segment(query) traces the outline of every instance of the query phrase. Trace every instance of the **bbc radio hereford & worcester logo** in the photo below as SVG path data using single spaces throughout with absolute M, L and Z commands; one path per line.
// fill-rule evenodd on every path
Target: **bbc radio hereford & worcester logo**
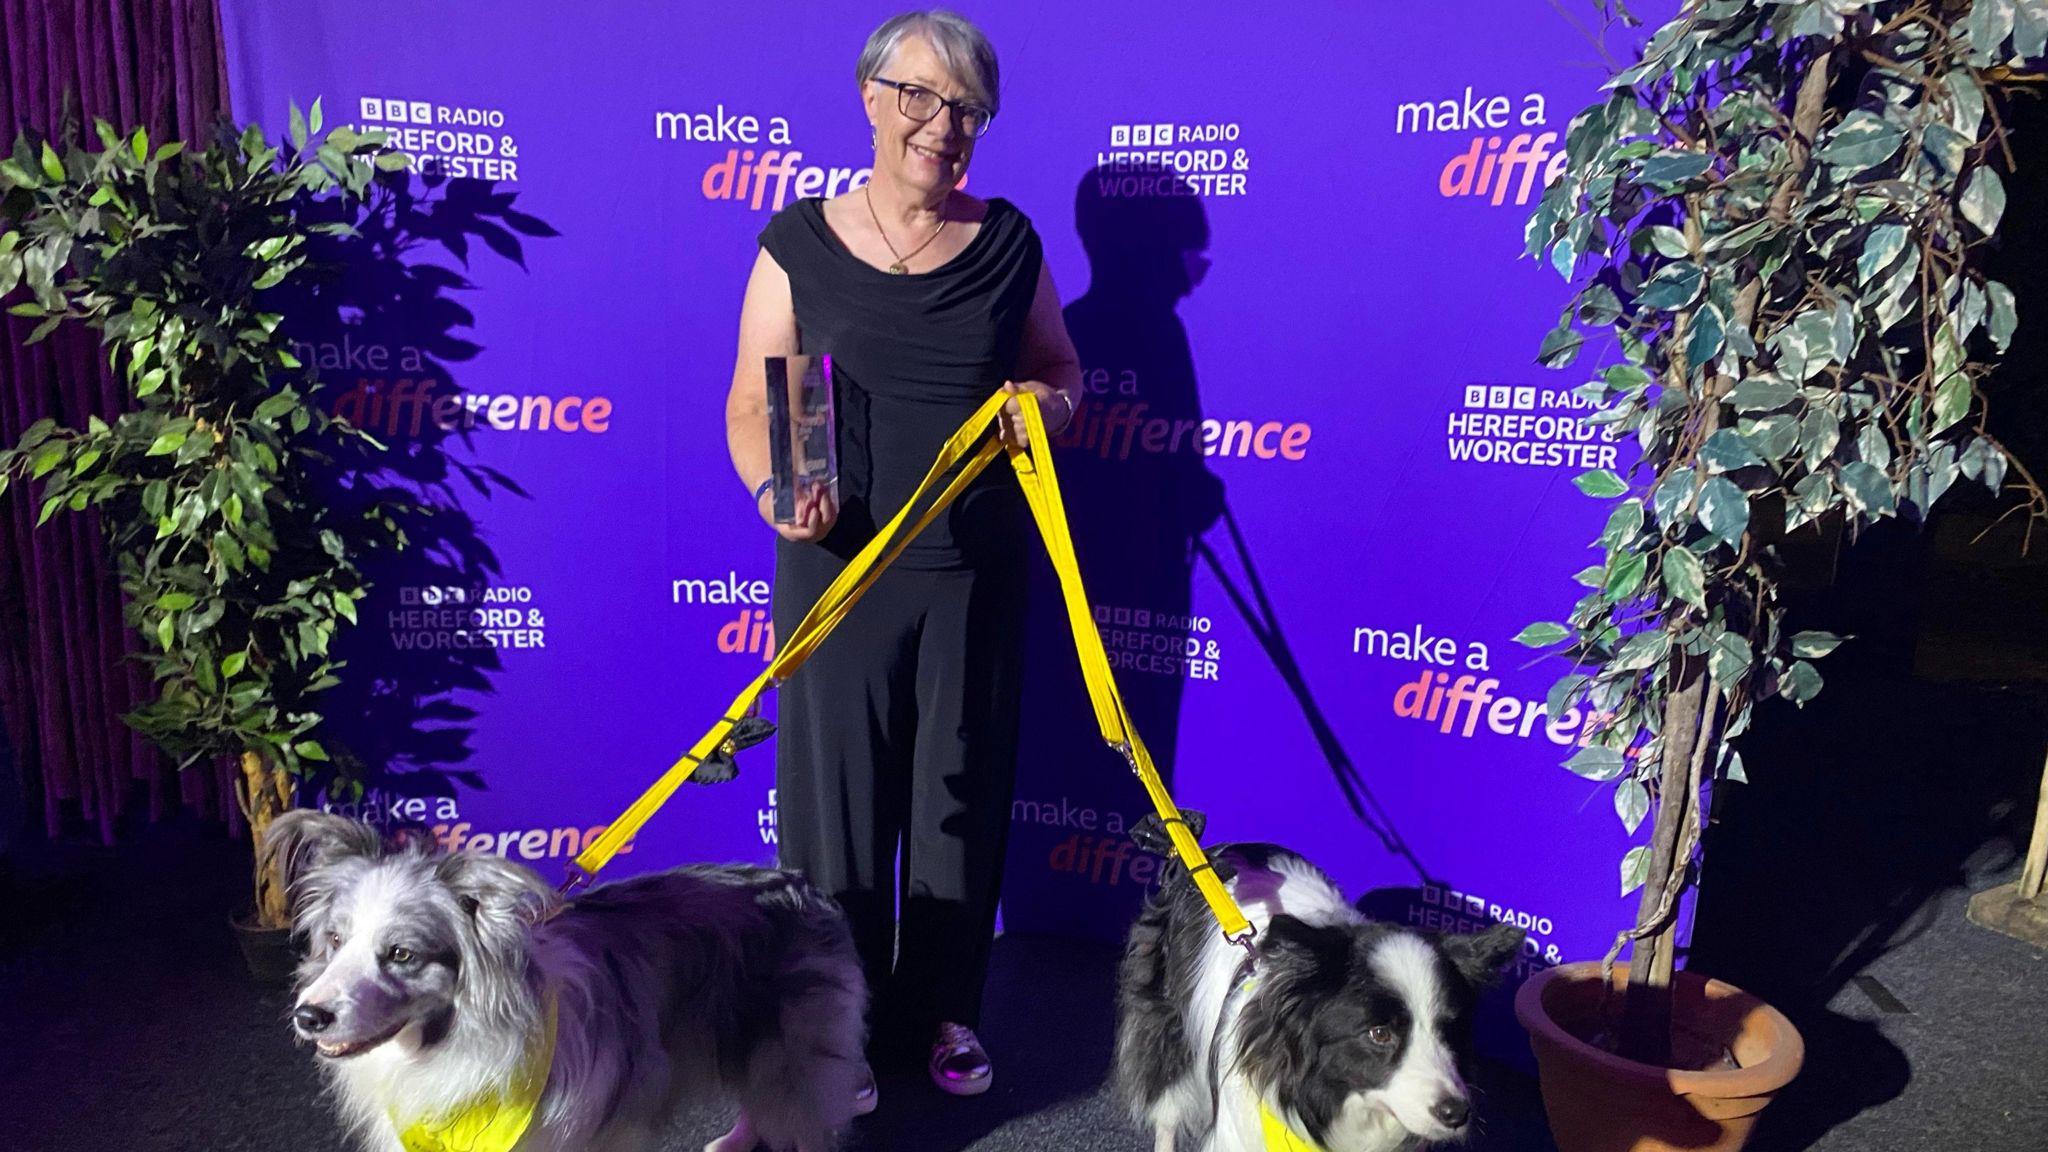
M 359 123 L 351 126 L 358 131 L 380 131 L 386 136 L 386 143 L 411 158 L 410 170 L 417 174 L 453 178 L 467 178 L 507 184 L 518 183 L 523 158 L 518 140 L 508 127 L 506 116 L 500 109 L 442 104 L 391 94 L 361 96 L 358 102 Z

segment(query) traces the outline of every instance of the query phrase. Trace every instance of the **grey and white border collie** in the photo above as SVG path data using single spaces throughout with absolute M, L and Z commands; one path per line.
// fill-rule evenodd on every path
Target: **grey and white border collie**
M 594 887 L 566 903 L 531 869 L 492 855 L 388 844 L 368 825 L 331 815 L 297 810 L 273 823 L 265 848 L 284 868 L 294 894 L 294 926 L 309 938 L 291 1022 L 297 1034 L 315 1046 L 344 1112 L 369 1150 L 399 1149 L 398 1132 L 416 1118 L 443 1115 L 512 1080 L 545 1025 L 547 996 L 555 997 L 557 1042 L 538 1108 L 517 1152 L 627 1152 L 654 1146 L 679 1104 L 708 1100 L 737 1101 L 741 1119 L 711 1152 L 746 1152 L 763 1144 L 780 1152 L 826 1152 L 852 1117 L 869 1073 L 864 1058 L 865 990 L 849 931 L 837 905 L 792 874 L 744 866 L 694 866 Z
M 1121 967 L 1114 1077 L 1119 1096 L 1136 1122 L 1154 1131 L 1156 1151 L 1259 1152 L 1265 1147 L 1259 1105 L 1328 1152 L 1378 1152 L 1460 1137 L 1471 1113 L 1462 1067 L 1475 999 L 1520 950 L 1525 932 L 1505 923 L 1474 935 L 1441 937 L 1369 921 L 1345 900 L 1331 879 L 1301 856 L 1271 845 L 1238 844 L 1209 850 L 1257 933 L 1256 961 L 1226 939 L 1196 888 L 1176 866 L 1148 902 L 1130 934 Z

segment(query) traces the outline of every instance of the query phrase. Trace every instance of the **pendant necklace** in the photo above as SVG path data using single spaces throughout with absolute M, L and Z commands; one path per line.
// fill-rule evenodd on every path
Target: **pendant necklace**
M 893 274 L 906 274 L 908 261 L 935 241 L 946 225 L 947 220 L 942 217 L 938 226 L 924 242 L 907 254 L 898 254 L 888 236 L 872 203 L 872 198 L 867 184 L 863 184 L 862 191 L 871 216 L 884 243 L 896 259 L 886 270 Z

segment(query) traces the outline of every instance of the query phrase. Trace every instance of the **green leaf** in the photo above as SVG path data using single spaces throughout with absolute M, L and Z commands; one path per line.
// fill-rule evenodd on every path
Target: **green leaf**
M 1649 847 L 1641 845 L 1630 848 L 1620 864 L 1621 894 L 1624 898 L 1639 889 L 1646 883 L 1649 869 Z M 1816 2 L 1812 7 L 1819 10 L 1822 6 Z
M 1715 635 L 1709 658 L 1711 676 L 1724 692 L 1731 691 L 1750 673 L 1754 662 L 1754 655 L 1746 639 L 1733 631 L 1723 631 Z
M 141 163 L 145 161 L 149 154 L 148 139 L 145 127 L 137 126 L 131 141 L 133 154 L 136 162 Z
M 197 601 L 192 594 L 181 591 L 172 591 L 160 596 L 155 604 L 159 610 L 167 612 L 176 612 L 191 608 Z
M 1858 172 L 1888 160 L 1899 148 L 1904 139 L 1904 133 L 1899 127 L 1868 111 L 1858 110 L 1851 113 L 1829 136 L 1828 140 L 1815 154 L 1816 158 L 1836 167 L 1839 176 Z
M 323 124 L 322 98 L 317 96 L 311 107 L 309 117 L 309 131 L 316 134 L 321 131 Z
M 1636 780 L 1629 779 L 1617 786 L 1614 799 L 1615 811 L 1631 836 L 1637 831 L 1648 812 L 1650 799 L 1646 788 Z
M 1839 445 L 1840 435 L 1839 421 L 1833 414 L 1822 408 L 1815 408 L 1809 411 L 1801 423 L 1799 435 L 1804 448 L 1803 460 L 1809 470 L 1815 469 L 1832 456 Z
M 317 741 L 300 741 L 294 745 L 294 751 L 303 759 L 321 762 L 329 761 L 329 757 L 323 746 Z
M 298 398 L 294 393 L 287 391 L 271 396 L 260 403 L 253 412 L 253 419 L 267 423 L 273 421 L 298 406 Z
M 1866 283 L 1893 263 L 1905 249 L 1910 235 L 1908 227 L 1900 224 L 1885 224 L 1872 228 L 1857 263 L 1859 283 Z
M 1843 494 L 1856 512 L 1872 519 L 1892 515 L 1896 510 L 1896 499 L 1890 479 L 1885 473 L 1867 462 L 1859 461 L 1845 465 L 1840 471 L 1839 482 Z
M 1686 508 L 1691 499 L 1697 476 L 1692 468 L 1676 468 L 1660 482 L 1652 495 L 1652 510 L 1658 523 L 1667 527 L 1677 526 L 1677 518 Z
M 1758 420 L 1744 419 L 1738 426 L 1738 433 L 1745 445 L 1750 448 L 1765 462 L 1783 461 L 1798 449 L 1801 425 L 1800 421 L 1787 414 L 1773 414 Z
M 1641 500 L 1631 499 L 1615 507 L 1597 543 L 1610 550 L 1624 545 L 1640 531 L 1644 522 L 1644 509 Z
M 1747 495 L 1727 478 L 1718 476 L 1709 480 L 1703 488 L 1699 499 L 1698 512 L 1699 521 L 1706 531 L 1732 547 L 1738 544 L 1748 525 L 1750 513 Z
M 1793 491 L 1793 513 L 1788 518 L 1787 527 L 1795 529 L 1825 513 L 1830 505 L 1834 491 L 1826 473 L 1814 472 L 1798 482 Z
M 1796 661 L 1780 683 L 1780 693 L 1796 706 L 1802 707 L 1819 693 L 1824 683 L 1822 676 L 1812 664 L 1802 660 Z
M 1949 93 L 1950 125 L 1963 135 L 1974 139 L 1978 134 L 1985 111 L 1985 99 L 1981 88 L 1967 69 L 1952 69 L 1943 78 Z
M 1610 470 L 1600 469 L 1582 473 L 1573 479 L 1574 485 L 1587 495 L 1599 499 L 1609 499 L 1624 495 L 1629 491 L 1627 483 Z
M 1766 376 L 1759 376 L 1743 380 L 1728 396 L 1728 400 L 1738 411 L 1747 413 L 1771 411 L 1787 407 L 1799 398 L 1800 390 L 1796 384 Z
M 1670 654 L 1671 642 L 1669 634 L 1661 631 L 1647 631 L 1631 636 L 1615 653 L 1609 668 L 1619 671 L 1635 671 L 1649 668 L 1660 663 Z
M 160 456 L 172 454 L 185 444 L 189 434 L 183 430 L 171 429 L 159 434 L 146 452 L 147 456 Z
M 1583 777 L 1598 782 L 1608 782 L 1624 774 L 1628 762 L 1622 752 L 1609 748 L 1597 746 L 1589 746 L 1581 749 L 1563 764 L 1565 768 Z
M 68 451 L 67 444 L 62 441 L 51 441 L 43 444 L 34 454 L 31 460 L 30 479 L 41 479 L 63 461 Z
M 409 163 L 409 158 L 405 153 L 394 151 L 386 151 L 378 154 L 374 161 L 375 167 L 382 172 L 391 173 L 405 170 Z
M 167 652 L 171 649 L 175 635 L 175 615 L 166 614 L 159 619 L 156 631 L 156 636 L 162 649 Z
M 1932 123 L 1923 130 L 1921 151 L 1935 170 L 1937 179 L 1944 183 L 1953 180 L 1966 161 L 1971 140 L 1944 123 Z
M 1725 332 L 1725 322 L 1719 309 L 1714 304 L 1707 304 L 1694 313 L 1687 343 L 1687 363 L 1697 370 L 1718 356 L 1724 344 Z
M 1591 589 L 1599 589 L 1604 583 L 1606 570 L 1604 565 L 1593 565 L 1582 569 L 1573 575 L 1574 582 Z
M 289 130 L 290 138 L 296 149 L 304 150 L 307 140 L 308 130 L 305 118 L 295 101 L 289 103 Z
M 1698 297 L 1704 277 L 1699 265 L 1684 260 L 1664 265 L 1645 283 L 1635 299 L 1639 307 L 1666 311 L 1676 311 L 1689 305 Z
M 1735 428 L 1723 428 L 1700 444 L 1700 459 L 1709 471 L 1734 471 L 1740 467 L 1756 467 L 1764 462 Z
M 2016 327 L 2017 320 L 2014 293 L 2002 282 L 1992 281 L 1986 285 L 1989 302 L 1989 321 L 1988 330 L 1995 347 L 2002 354 L 2006 351 Z
M 1657 153 L 1644 160 L 1637 170 L 1638 179 L 1645 183 L 1661 186 L 1666 189 L 1683 184 L 1704 174 L 1710 166 L 1710 157 L 1702 152 L 1668 149 Z
M 25 345 L 32 345 L 40 342 L 59 326 L 65 317 L 62 313 L 48 317 L 36 326 L 24 342 Z
M 1985 235 L 1993 235 L 2002 217 L 2006 204 L 2006 195 L 2001 179 L 1995 171 L 1987 166 L 1980 166 L 1973 173 L 1965 187 L 1960 202 L 1961 211 L 1966 219 Z
M 346 594 L 337 593 L 331 598 L 335 610 L 352 624 L 357 623 L 357 615 L 354 599 Z
M 247 659 L 247 652 L 236 652 L 227 656 L 221 661 L 220 670 L 224 678 L 231 679 L 240 673 L 246 665 Z
M 1972 48 L 1987 62 L 1995 61 L 1999 56 L 2001 47 L 2014 30 L 2016 14 L 2014 0 L 1975 0 L 1961 29 L 1966 31 Z
M 2013 55 L 2019 59 L 2033 61 L 2048 53 L 2048 5 L 2036 0 L 2023 0 L 2018 9 L 2013 38 Z
M 1679 229 L 1666 225 L 1654 225 L 1647 230 L 1648 239 L 1655 251 L 1664 256 L 1674 259 L 1688 258 L 1691 254 L 1689 245 L 1683 233 Z
M 1662 581 L 1667 590 L 1679 599 L 1698 608 L 1704 609 L 1706 605 L 1704 587 L 1705 574 L 1699 558 L 1688 548 L 1674 547 L 1665 553 L 1662 568 Z
M 43 172 L 51 182 L 62 183 L 66 178 L 66 173 L 60 156 L 48 141 L 44 141 L 41 146 L 40 161 Z
M 1621 555 L 1610 565 L 1605 594 L 1615 602 L 1625 601 L 1633 596 L 1640 590 L 1647 573 L 1648 559 L 1646 555 L 1638 553 Z
M 1845 638 L 1834 634 L 1822 631 L 1802 631 L 1794 635 L 1790 641 L 1792 650 L 1795 656 L 1806 659 L 1824 658 L 1845 642 Z
M 1947 376 L 1937 388 L 1934 406 L 1935 424 L 1933 431 L 1937 433 L 1944 431 L 1965 419 L 1969 413 L 1972 404 L 1973 394 L 1969 378 L 1960 371 Z
M 1567 323 L 1552 330 L 1545 337 L 1539 349 L 1538 361 L 1546 367 L 1556 369 L 1568 366 L 1577 356 L 1584 343 L 1584 337 Z
M 1540 622 L 1530 624 L 1514 637 L 1515 642 L 1534 648 L 1548 647 L 1560 642 L 1570 635 L 1570 630 L 1559 624 L 1552 622 Z

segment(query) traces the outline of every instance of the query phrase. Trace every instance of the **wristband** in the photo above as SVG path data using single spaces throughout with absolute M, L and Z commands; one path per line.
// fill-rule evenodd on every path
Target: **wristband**
M 753 489 L 753 499 L 757 504 L 762 495 L 772 487 L 774 480 L 773 474 L 762 482 Z

